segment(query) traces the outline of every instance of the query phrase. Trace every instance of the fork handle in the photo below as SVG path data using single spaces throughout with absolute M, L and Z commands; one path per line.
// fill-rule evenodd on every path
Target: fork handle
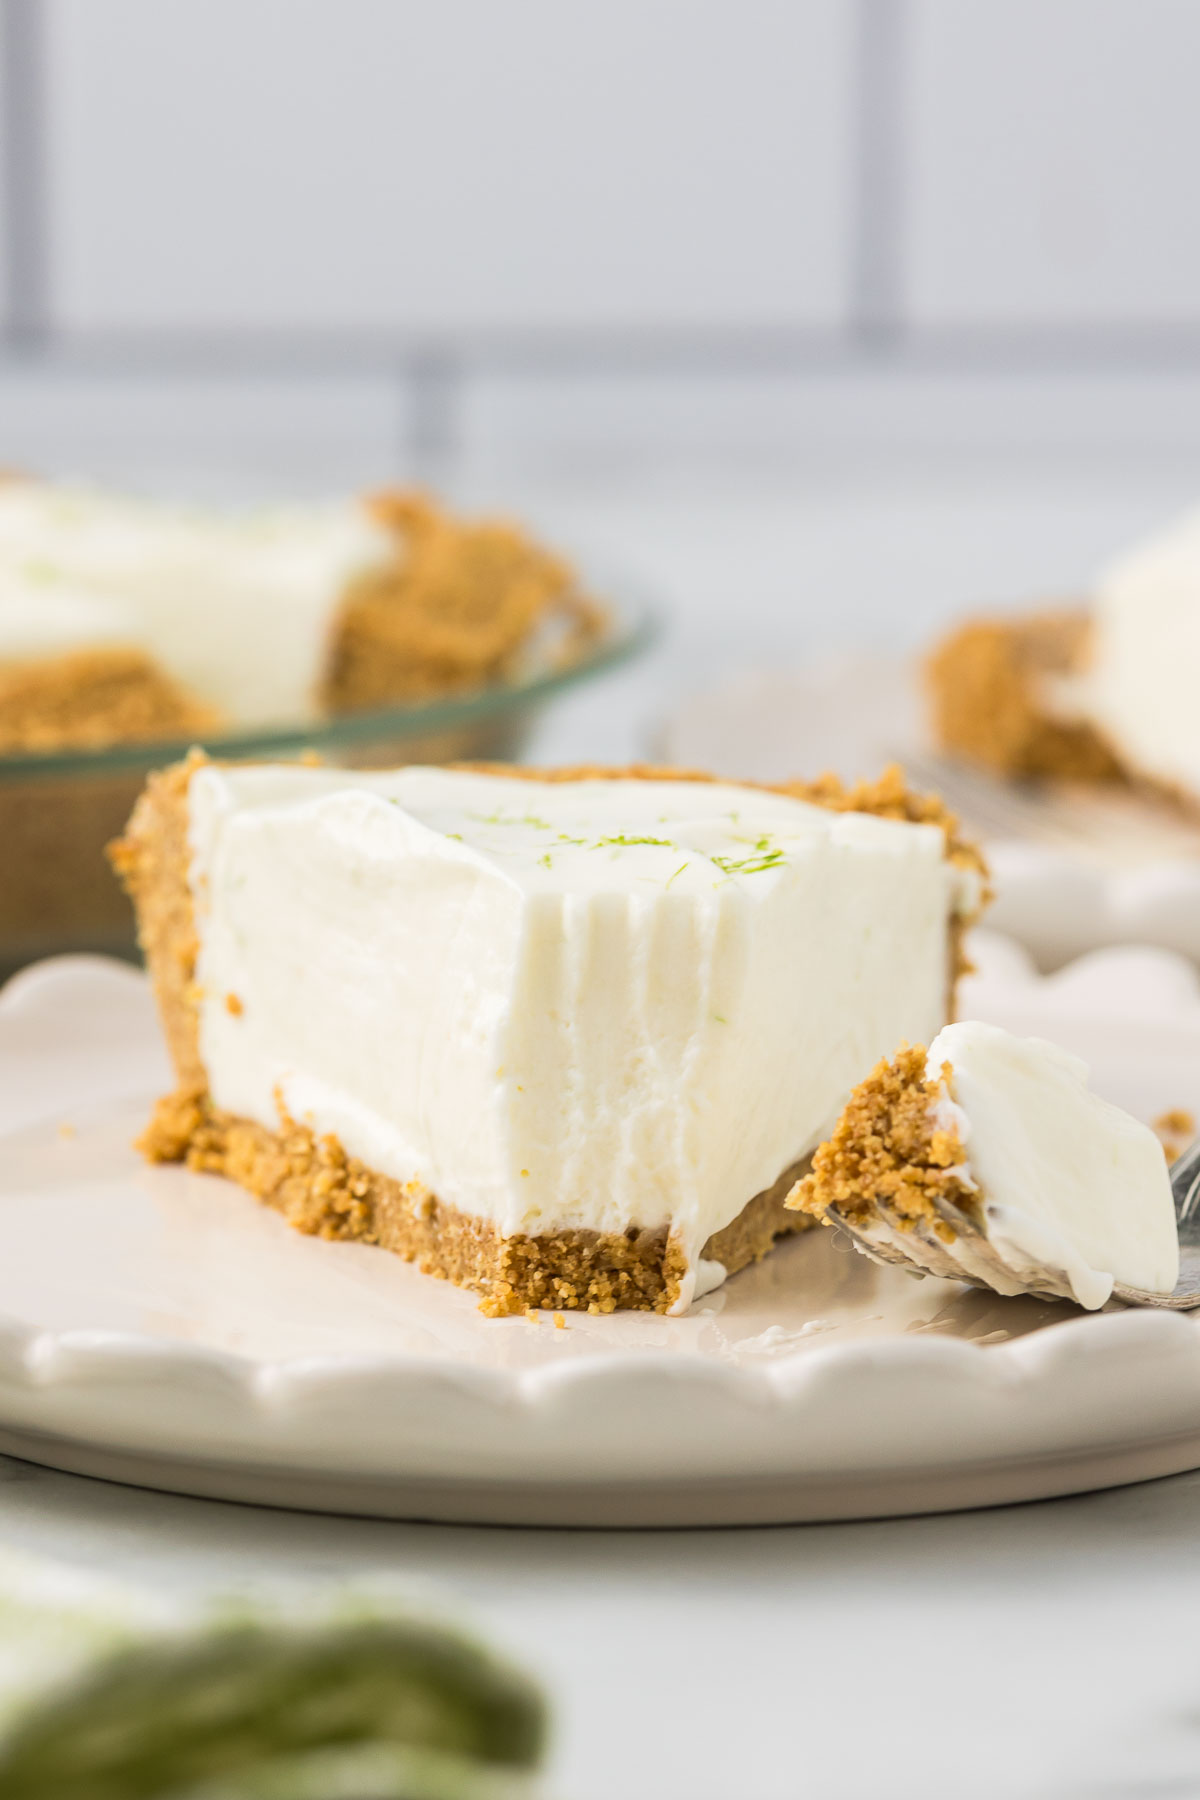
M 1192 1145 L 1171 1167 L 1170 1177 L 1176 1212 L 1177 1222 L 1181 1227 L 1190 1221 L 1200 1202 L 1200 1137 Z

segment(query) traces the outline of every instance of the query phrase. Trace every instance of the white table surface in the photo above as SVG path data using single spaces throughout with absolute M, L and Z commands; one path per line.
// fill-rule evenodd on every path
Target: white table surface
M 143 1493 L 0 1460 L 0 1539 L 158 1586 L 229 1590 L 265 1575 L 304 1579 L 385 1571 L 437 1589 L 542 1677 L 556 1706 L 557 1736 L 547 1789 L 556 1800 L 859 1800 L 887 1795 L 888 1800 L 1055 1800 L 1200 1794 L 1200 1703 L 1192 1599 L 1200 1606 L 1200 1474 L 1090 1497 L 972 1514 L 891 1522 L 696 1533 L 573 1533 L 410 1525 L 291 1514 Z
M 442 1593 L 544 1677 L 559 1720 L 548 1791 L 562 1800 L 688 1796 L 690 1800 L 971 1796 L 973 1800 L 1076 1800 L 1076 1796 L 1200 1795 L 1200 1678 L 1190 1600 L 1200 1601 L 1200 1473 L 1106 1495 L 947 1518 L 728 1533 L 584 1534 L 432 1527 L 284 1514 L 136 1492 L 0 1460 L 0 1539 L 152 1584 L 231 1588 L 264 1573 L 294 1579 L 389 1570 Z M 566 542 L 583 538 L 650 579 L 676 626 L 674 646 L 549 716 L 533 749 L 544 758 L 622 759 L 647 748 L 654 720 L 674 695 L 758 662 L 800 659 L 847 643 L 916 644 L 964 602 L 1077 589 L 1098 558 L 1200 488 L 1200 471 L 1186 466 L 1050 468 L 1018 465 L 833 476 L 824 471 L 742 472 L 736 480 L 648 478 L 506 489 L 493 480 L 469 496 L 523 507 Z

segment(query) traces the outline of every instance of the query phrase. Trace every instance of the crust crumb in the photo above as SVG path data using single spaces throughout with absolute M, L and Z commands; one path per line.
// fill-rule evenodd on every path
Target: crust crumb
M 1152 1128 L 1162 1143 L 1164 1154 L 1168 1163 L 1173 1163 L 1184 1153 L 1196 1135 L 1196 1120 L 1194 1114 L 1186 1108 L 1171 1108 L 1153 1122 Z
M 1187 1108 L 1170 1108 L 1154 1121 L 1153 1128 L 1157 1134 L 1164 1135 L 1190 1137 L 1196 1134 L 1196 1116 Z
M 785 1204 L 829 1224 L 829 1209 L 835 1208 L 852 1222 L 866 1222 L 882 1200 L 894 1224 L 908 1230 L 918 1222 L 928 1223 L 943 1241 L 953 1241 L 955 1231 L 938 1214 L 934 1201 L 944 1199 L 975 1217 L 979 1210 L 978 1191 L 964 1179 L 967 1152 L 956 1132 L 938 1125 L 936 1107 L 951 1080 L 950 1065 L 944 1065 L 939 1081 L 926 1079 L 926 1049 L 920 1046 L 904 1046 L 893 1060 L 883 1059 L 852 1094 L 830 1138 L 815 1151 L 812 1170 L 794 1187 Z

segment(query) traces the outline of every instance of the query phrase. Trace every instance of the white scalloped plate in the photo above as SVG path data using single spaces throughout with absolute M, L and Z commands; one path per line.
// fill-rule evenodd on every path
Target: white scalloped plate
M 507 1523 L 657 1525 L 771 1522 L 945 1509 L 1078 1491 L 1200 1466 L 1200 1325 L 1181 1315 L 1116 1311 L 1087 1319 L 1067 1305 L 999 1298 L 874 1267 L 822 1231 L 791 1242 L 678 1320 L 635 1314 L 541 1322 L 483 1319 L 471 1298 L 375 1250 L 303 1239 L 228 1183 L 140 1163 L 129 1142 L 167 1078 L 143 978 L 101 959 L 63 958 L 24 972 L 0 996 L 0 1448 L 54 1466 L 195 1494 L 379 1515 Z M 1099 1087 L 1142 1115 L 1200 1102 L 1200 993 L 1188 966 L 1159 951 L 1103 952 L 1046 981 L 1003 939 L 980 938 L 981 969 L 966 997 L 974 1014 L 1053 1035 L 1092 1058 Z
M 832 767 L 846 778 L 876 775 L 890 760 L 904 763 L 919 785 L 938 787 L 986 843 L 997 890 L 989 924 L 1024 943 L 1043 967 L 1052 968 L 1095 948 L 1137 942 L 1175 951 L 1200 964 L 1200 829 L 1164 806 L 1118 792 L 1056 785 L 1023 791 L 937 761 L 927 743 L 915 667 L 909 658 L 853 653 L 816 662 L 802 669 L 743 674 L 714 691 L 697 695 L 681 705 L 664 727 L 659 748 L 663 760 L 685 766 L 716 767 L 746 779 L 779 780 Z

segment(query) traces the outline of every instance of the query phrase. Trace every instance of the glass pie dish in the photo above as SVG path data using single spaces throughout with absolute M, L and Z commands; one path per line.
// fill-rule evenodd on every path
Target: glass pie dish
M 181 758 L 196 741 L 211 755 L 225 760 L 286 760 L 305 755 L 348 768 L 378 768 L 404 763 L 518 759 L 542 710 L 552 699 L 631 659 L 649 645 L 658 629 L 655 610 L 640 598 L 623 598 L 618 604 L 606 599 L 604 627 L 566 662 L 552 643 L 534 651 L 519 674 L 488 686 L 434 700 L 304 721 L 283 727 L 203 736 L 199 740 L 123 743 L 92 750 L 0 755 L 0 981 L 23 964 L 48 955 L 79 950 L 131 957 L 136 954 L 131 909 L 108 865 L 104 847 L 121 832 L 148 772 Z

